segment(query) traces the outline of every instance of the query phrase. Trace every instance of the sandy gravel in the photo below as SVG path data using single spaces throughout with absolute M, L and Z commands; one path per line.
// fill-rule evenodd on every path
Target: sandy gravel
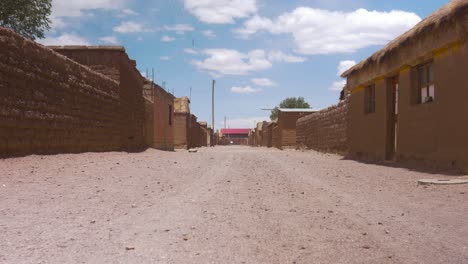
M 318 153 L 243 147 L 217 147 L 212 149 L 204 148 L 198 153 L 189 153 L 185 151 L 167 152 L 152 150 L 136 154 L 118 153 L 96 153 L 38 156 L 0 160 L 0 263 L 297 263 L 468 263 L 468 185 L 448 186 L 418 186 L 416 181 L 421 178 L 449 177 L 344 160 L 338 156 Z

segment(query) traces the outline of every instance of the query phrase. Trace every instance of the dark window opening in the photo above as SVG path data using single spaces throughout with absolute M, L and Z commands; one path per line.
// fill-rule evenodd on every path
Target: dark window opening
M 370 85 L 365 88 L 365 113 L 367 114 L 374 113 L 376 109 L 375 94 L 375 85 Z

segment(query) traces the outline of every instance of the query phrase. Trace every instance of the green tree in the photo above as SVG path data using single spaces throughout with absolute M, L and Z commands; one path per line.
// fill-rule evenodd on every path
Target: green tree
M 0 0 L 0 26 L 12 29 L 23 36 L 34 40 L 37 38 L 44 38 L 44 33 L 50 29 L 49 25 L 51 22 L 48 17 L 50 16 L 52 7 L 51 0 Z
M 309 102 L 308 104 L 303 97 L 297 97 L 299 98 L 292 97 L 291 98 L 287 98 L 282 101 L 281 101 L 280 105 L 274 108 L 271 113 L 270 118 L 273 121 L 277 119 L 278 117 L 279 110 L 280 108 L 291 109 L 293 108 L 306 109 L 310 108 Z

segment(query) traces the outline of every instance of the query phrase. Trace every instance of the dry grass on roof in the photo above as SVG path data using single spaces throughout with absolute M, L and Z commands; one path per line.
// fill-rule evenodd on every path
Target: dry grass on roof
M 450 2 L 428 17 L 423 20 L 410 30 L 393 40 L 382 49 L 373 54 L 372 56 L 356 65 L 343 73 L 341 77 L 345 77 L 356 71 L 358 71 L 372 64 L 379 64 L 383 60 L 401 47 L 413 41 L 417 40 L 419 36 L 425 32 L 430 31 L 463 16 L 468 16 L 468 0 L 451 0 Z M 468 34 L 468 29 L 466 26 L 462 29 L 464 34 Z

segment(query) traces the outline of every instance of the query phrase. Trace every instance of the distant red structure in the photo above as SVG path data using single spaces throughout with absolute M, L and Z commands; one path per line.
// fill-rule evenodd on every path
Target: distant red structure
M 248 143 L 248 138 L 251 131 L 251 129 L 221 129 L 220 134 L 220 144 L 225 145 L 247 145 Z

